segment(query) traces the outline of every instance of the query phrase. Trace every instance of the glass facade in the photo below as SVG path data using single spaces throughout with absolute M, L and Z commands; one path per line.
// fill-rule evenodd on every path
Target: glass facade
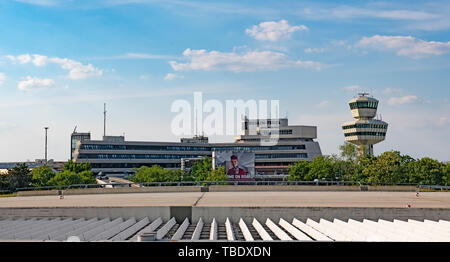
M 212 147 L 211 150 L 214 151 L 254 151 L 275 150 L 305 150 L 307 146 L 303 145 L 289 145 L 285 146 L 230 146 Z
M 73 159 L 75 150 L 77 145 L 78 141 L 83 141 L 90 140 L 90 133 L 72 133 L 71 138 L 71 154 L 70 159 Z
M 255 154 L 255 159 L 264 159 L 281 158 L 307 158 L 307 153 L 287 153 L 285 154 Z
M 206 155 L 197 155 L 175 154 L 80 154 L 79 159 L 161 159 L 159 160 L 166 159 L 171 159 L 192 158 L 200 158 Z M 285 158 L 307 158 L 307 153 L 280 153 L 278 154 L 255 154 L 255 158 L 258 159 Z
M 200 158 L 206 155 L 197 155 L 175 154 L 80 154 L 79 158 L 82 159 L 171 159 L 192 158 Z
M 377 101 L 358 101 L 348 104 L 350 105 L 350 109 L 365 108 L 377 109 L 378 103 Z
M 292 130 L 291 129 L 287 130 L 279 130 L 273 129 L 275 130 L 263 130 L 259 133 L 261 133 L 261 135 L 266 136 L 279 134 L 280 135 L 287 135 L 292 134 Z
M 226 151 L 224 150 L 233 151 L 248 151 L 271 150 L 302 150 L 306 149 L 305 145 L 279 146 L 221 146 L 219 147 L 215 146 L 211 147 L 195 146 L 157 146 L 135 145 L 128 145 L 96 144 L 82 144 L 80 149 L 87 150 L 143 150 L 166 151 Z
M 343 127 L 344 130 L 348 129 L 357 128 L 375 128 L 386 129 L 388 125 L 386 124 L 356 124 L 352 125 L 344 126 Z
M 146 166 L 150 167 L 153 165 L 158 165 L 164 168 L 179 168 L 181 167 L 181 163 L 159 163 L 155 164 L 143 163 L 92 163 L 91 166 L 96 169 L 109 168 L 138 168 L 142 166 Z
M 350 133 L 345 133 L 344 135 L 345 137 L 352 136 L 364 136 L 362 135 L 371 136 L 376 136 L 385 137 L 386 133 L 384 132 L 354 132 Z
M 123 145 L 101 144 L 83 144 L 82 146 L 81 144 L 81 149 L 86 150 L 144 150 L 167 151 L 210 151 L 210 147 L 194 146 L 158 146 L 136 145 Z

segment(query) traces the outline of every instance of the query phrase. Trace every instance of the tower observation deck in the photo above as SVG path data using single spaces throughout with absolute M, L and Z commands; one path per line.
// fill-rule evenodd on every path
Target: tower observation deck
M 349 101 L 349 105 L 351 110 L 352 116 L 357 120 L 344 123 L 342 126 L 344 132 L 345 140 L 358 146 L 358 156 L 365 154 L 373 155 L 373 145 L 384 140 L 386 135 L 388 125 L 386 122 L 373 118 L 375 118 L 379 101 L 372 97 L 368 97 L 366 93 L 360 93 L 358 97 Z

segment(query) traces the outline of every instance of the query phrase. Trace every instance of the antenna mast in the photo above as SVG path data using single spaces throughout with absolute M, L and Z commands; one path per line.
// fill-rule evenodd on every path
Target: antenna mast
M 106 103 L 104 103 L 104 113 L 103 111 L 104 115 L 104 136 L 106 136 Z

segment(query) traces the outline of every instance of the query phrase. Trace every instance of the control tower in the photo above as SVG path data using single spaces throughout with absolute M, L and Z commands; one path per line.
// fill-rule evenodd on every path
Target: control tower
M 358 156 L 361 156 L 365 154 L 373 155 L 373 145 L 384 140 L 386 135 L 388 125 L 386 122 L 373 118 L 375 118 L 379 101 L 373 97 L 369 97 L 367 93 L 359 93 L 357 98 L 352 99 L 349 103 L 352 115 L 357 120 L 344 123 L 342 126 L 344 132 L 345 140 L 358 146 Z

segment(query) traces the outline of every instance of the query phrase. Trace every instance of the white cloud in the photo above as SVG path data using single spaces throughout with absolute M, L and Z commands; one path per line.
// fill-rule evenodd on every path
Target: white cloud
M 60 65 L 62 69 L 69 71 L 69 79 L 82 79 L 94 76 L 100 76 L 103 74 L 103 70 L 98 69 L 91 64 L 85 65 L 80 62 L 71 59 L 65 58 L 61 58 L 57 57 L 49 58 L 45 56 L 37 54 L 33 54 L 33 58 L 28 54 L 24 54 L 16 57 L 9 55 L 5 56 L 9 59 L 14 62 L 18 61 L 19 63 L 24 64 L 32 62 L 36 66 L 40 67 L 44 66 L 49 63 L 54 63 Z
M 45 79 L 41 79 L 36 77 L 27 76 L 25 80 L 19 82 L 18 85 L 18 89 L 22 91 L 33 91 L 52 86 L 54 85 L 54 80 L 49 78 Z
M 3 84 L 3 83 L 6 79 L 6 77 L 4 73 L 0 73 L 0 85 Z
M 323 101 L 316 105 L 317 108 L 324 108 L 328 106 L 329 105 L 329 101 L 325 100 L 326 101 Z
M 303 50 L 307 53 L 323 53 L 325 50 L 325 48 L 307 48 Z
M 38 66 L 42 66 L 46 65 L 47 61 L 47 56 L 37 55 L 39 54 L 34 54 L 33 57 L 34 57 L 33 61 L 32 61 L 34 65 Z
M 388 94 L 397 93 L 401 91 L 400 89 L 392 88 L 387 88 L 383 90 L 382 93 L 384 94 Z
M 422 58 L 434 55 L 441 55 L 450 52 L 450 41 L 446 42 L 426 41 L 409 36 L 387 36 L 375 35 L 371 37 L 363 37 L 355 46 L 362 47 L 372 47 L 376 49 L 383 50 L 395 50 L 397 55 L 410 57 L 416 59 Z
M 397 97 L 393 97 L 388 100 L 388 104 L 391 105 L 398 105 L 416 103 L 421 101 L 417 96 L 413 95 L 407 95 L 409 96 Z
M 258 40 L 269 41 L 277 41 L 282 38 L 289 38 L 294 32 L 299 30 L 304 31 L 309 29 L 304 25 L 294 26 L 290 26 L 286 20 L 280 20 L 279 22 L 271 21 L 267 22 L 263 22 L 258 25 L 254 25 L 251 29 L 246 29 L 245 33 L 251 36 Z
M 192 50 L 188 48 L 183 53 L 184 57 L 190 60 L 188 63 L 179 63 L 175 61 L 170 61 L 169 63 L 175 71 L 196 70 L 204 70 L 208 71 L 213 70 L 223 70 L 235 72 L 247 72 L 261 70 L 276 70 L 281 68 L 294 67 L 303 67 L 321 69 L 322 65 L 321 63 L 312 61 L 295 61 L 291 60 L 284 54 L 278 52 L 266 51 L 250 51 L 240 54 L 232 52 L 228 53 L 216 51 L 196 50 Z
M 344 89 L 352 91 L 354 91 L 360 88 L 359 87 L 358 85 L 352 85 L 344 87 Z
M 140 74 L 139 79 L 144 80 L 150 79 L 149 78 L 149 76 L 147 75 L 141 75 Z
M 164 78 L 164 80 L 172 80 L 178 78 L 183 78 L 183 76 L 179 76 L 173 73 L 168 73 Z
M 12 62 L 15 62 L 16 60 L 15 56 L 9 55 L 4 56 Z
M 69 59 L 65 58 L 52 58 L 49 60 L 55 63 L 60 64 L 62 69 L 69 70 L 69 78 L 74 79 L 82 79 L 94 76 L 100 76 L 103 74 L 103 70 L 99 70 L 99 69 L 94 67 L 92 64 L 84 65 L 81 63 L 74 60 Z
M 28 54 L 22 54 L 24 55 L 20 55 L 16 57 L 16 60 L 21 64 L 29 63 L 31 60 L 31 56 Z

